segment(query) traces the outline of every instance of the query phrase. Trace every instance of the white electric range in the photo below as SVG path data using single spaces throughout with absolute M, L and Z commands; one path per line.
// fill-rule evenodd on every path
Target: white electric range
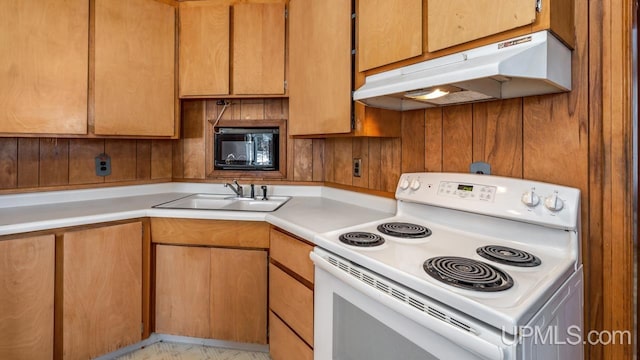
M 519 179 L 470 174 L 444 173 L 414 173 L 401 175 L 396 192 L 397 214 L 390 218 L 321 234 L 314 239 L 318 246 L 311 255 L 316 267 L 315 314 L 315 359 L 381 359 L 394 358 L 413 359 L 518 359 L 577 359 L 582 357 L 582 272 L 579 229 L 580 190 L 562 186 Z M 374 341 L 366 334 L 377 334 Z

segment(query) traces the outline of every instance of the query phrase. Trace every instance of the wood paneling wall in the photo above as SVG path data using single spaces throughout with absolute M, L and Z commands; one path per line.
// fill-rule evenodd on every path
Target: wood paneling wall
M 576 48 L 573 53 L 572 65 L 573 89 L 570 93 L 531 97 L 407 112 L 402 114 L 402 138 L 386 139 L 334 138 L 325 140 L 325 180 L 338 186 L 355 189 L 393 191 L 401 172 L 416 171 L 468 172 L 471 161 L 484 161 L 490 163 L 492 174 L 543 181 L 575 187 L 581 190 L 582 250 L 585 284 L 585 320 L 583 337 L 593 330 L 613 332 L 634 331 L 633 312 L 633 171 L 632 139 L 634 131 L 631 114 L 631 38 L 635 2 L 628 0 L 605 1 L 604 0 L 575 1 L 575 26 Z M 634 346 L 624 337 L 621 344 L 586 344 L 585 359 L 632 359 Z M 352 177 L 350 164 L 354 156 L 362 158 L 363 177 Z
M 172 174 L 172 141 L 166 140 L 82 139 L 40 138 L 0 138 L 0 193 L 19 192 L 42 189 L 73 188 L 87 186 L 99 186 L 123 184 L 138 184 L 161 181 L 170 181 Z M 105 177 L 96 176 L 94 158 L 101 153 L 106 153 L 111 157 L 112 173 Z
M 551 182 L 587 190 L 588 177 L 587 167 L 588 157 L 586 117 L 570 115 L 568 111 L 562 111 L 577 93 L 533 97 L 403 112 L 402 117 L 402 138 L 334 138 L 325 140 L 325 157 L 326 181 L 343 185 L 393 192 L 401 173 L 426 171 L 445 172 L 469 172 L 471 163 L 480 161 L 490 163 L 492 175 L 506 176 Z M 358 178 L 351 175 L 351 158 L 363 158 L 363 176 Z
M 278 178 L 254 176 L 238 177 L 237 174 L 228 176 L 222 171 L 208 171 L 207 163 L 212 163 L 212 127 L 211 122 L 215 122 L 224 105 L 217 105 L 216 100 L 187 100 L 182 102 L 182 139 L 175 141 L 173 148 L 173 176 L 174 180 L 197 181 L 226 181 L 231 177 L 255 181 L 268 180 L 268 182 L 318 182 L 324 180 L 324 139 L 287 139 L 286 164 L 280 164 L 285 167 L 286 176 Z M 255 121 L 284 120 L 288 120 L 288 100 L 280 98 L 274 99 L 233 99 L 219 120 L 227 125 L 237 121 Z

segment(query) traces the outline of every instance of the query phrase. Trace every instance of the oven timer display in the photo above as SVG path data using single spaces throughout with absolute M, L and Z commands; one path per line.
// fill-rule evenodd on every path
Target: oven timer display
M 459 184 L 457 188 L 458 190 L 472 192 L 473 190 L 473 185 L 471 185 Z
M 497 186 L 474 184 L 443 181 L 438 185 L 438 195 L 460 199 L 488 202 L 493 202 L 497 191 Z

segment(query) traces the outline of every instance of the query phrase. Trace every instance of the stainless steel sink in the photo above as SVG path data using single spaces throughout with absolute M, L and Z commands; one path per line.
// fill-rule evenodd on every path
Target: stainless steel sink
M 197 193 L 179 199 L 153 206 L 155 208 L 180 209 L 209 210 L 246 211 L 269 212 L 274 211 L 287 202 L 291 198 L 286 196 L 272 196 L 265 200 L 258 198 L 242 198 L 226 194 L 209 194 Z

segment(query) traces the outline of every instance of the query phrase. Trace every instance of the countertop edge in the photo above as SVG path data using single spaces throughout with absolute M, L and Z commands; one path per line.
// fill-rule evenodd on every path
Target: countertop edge
M 320 233 L 311 224 L 321 221 L 329 222 L 327 226 L 335 230 L 345 227 L 342 222 L 331 223 L 335 205 L 326 205 L 326 219 L 322 219 L 323 208 L 317 209 L 317 203 L 330 204 L 334 201 L 359 207 L 377 217 L 392 216 L 395 211 L 396 202 L 392 199 L 321 186 L 287 185 L 270 187 L 270 195 L 282 195 L 298 197 L 297 205 L 305 212 L 305 198 L 327 199 L 332 201 L 315 201 L 315 205 L 309 205 L 309 219 L 289 218 L 286 211 L 280 212 L 287 204 L 274 212 L 252 212 L 197 210 L 163 209 L 153 208 L 152 205 L 138 203 L 128 210 L 125 204 L 123 211 L 109 211 L 82 216 L 82 209 L 78 209 L 78 215 L 72 210 L 70 216 L 46 219 L 47 211 L 42 213 L 43 220 L 18 221 L 0 226 L 0 236 L 22 235 L 26 233 L 140 218 L 147 217 L 153 218 L 163 217 L 220 220 L 255 221 L 265 221 L 310 242 Z M 128 186 L 120 188 L 96 189 L 97 195 L 86 189 L 44 193 L 37 199 L 33 193 L 5 195 L 0 196 L 0 210 L 8 210 L 19 213 L 20 209 L 26 212 L 37 210 L 40 205 L 52 206 L 59 205 L 73 209 L 73 202 L 83 202 L 81 206 L 92 207 L 92 201 L 108 201 L 113 198 L 156 195 L 160 197 L 177 192 L 184 193 L 210 191 L 224 191 L 223 184 L 177 183 L 163 183 L 157 184 Z M 304 226 L 307 220 L 310 226 Z

